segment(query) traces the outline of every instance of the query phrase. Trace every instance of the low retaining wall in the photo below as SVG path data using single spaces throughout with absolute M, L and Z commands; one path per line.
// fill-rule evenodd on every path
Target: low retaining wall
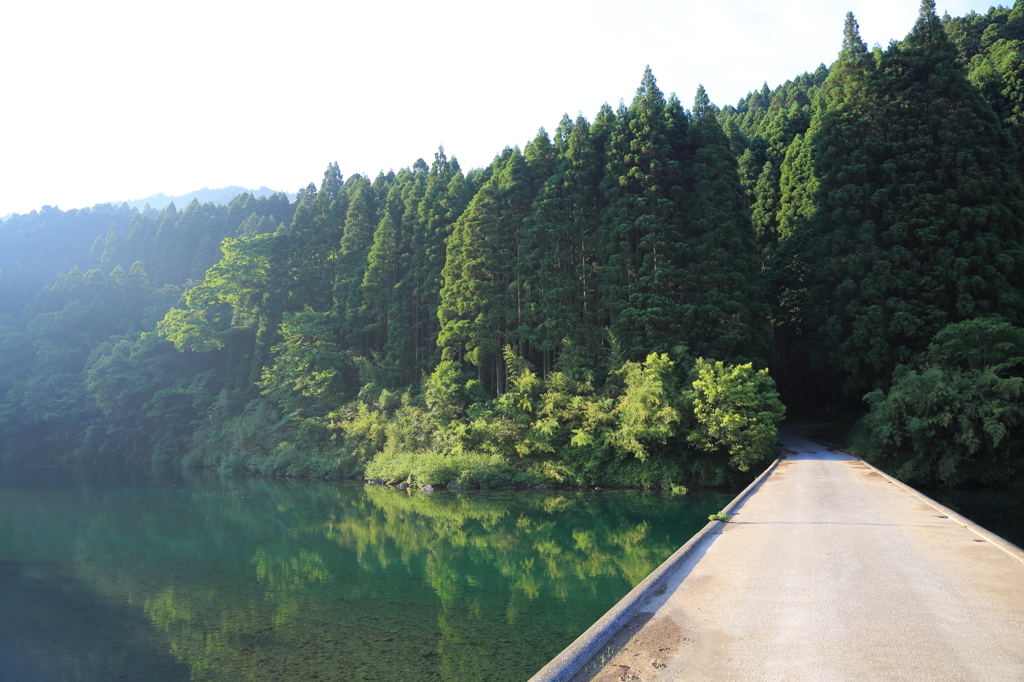
M 659 590 L 693 553 L 706 543 L 720 530 L 722 522 L 712 521 L 642 581 L 593 625 L 531 678 L 529 682 L 566 682 L 596 654 L 627 622 L 652 595 Z M 1024 550 L 973 522 L 900 481 L 886 474 L 862 459 L 856 459 L 887 480 L 990 543 L 1014 559 L 1024 563 Z M 776 460 L 722 511 L 730 515 L 754 494 L 777 467 L 780 460 Z
M 566 682 L 596 654 L 625 624 L 634 614 L 640 606 L 648 600 L 698 547 L 721 528 L 723 521 L 711 521 L 643 580 L 596 622 L 531 678 L 528 682 Z M 774 471 L 780 460 L 776 459 L 766 470 L 724 508 L 723 512 L 730 515 L 746 501 Z
M 995 546 L 1013 558 L 1024 563 L 1024 550 L 963 516 L 939 503 L 901 481 L 892 477 L 861 458 L 862 463 L 869 467 L 891 483 L 901 488 L 942 513 Z

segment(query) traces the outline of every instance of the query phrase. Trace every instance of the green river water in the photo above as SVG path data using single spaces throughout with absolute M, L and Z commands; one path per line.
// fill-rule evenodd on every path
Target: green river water
M 430 495 L 346 483 L 221 477 L 217 475 L 162 476 L 0 465 L 0 681 L 120 680 L 366 680 L 523 681 L 540 668 L 706 523 L 732 496 L 731 492 L 664 496 L 621 491 L 563 492 L 440 492 Z

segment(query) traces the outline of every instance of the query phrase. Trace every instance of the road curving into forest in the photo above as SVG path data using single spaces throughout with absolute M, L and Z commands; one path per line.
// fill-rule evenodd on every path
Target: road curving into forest
M 855 458 L 811 442 L 806 429 L 792 427 L 779 434 L 788 454 L 718 533 L 712 533 L 668 579 L 663 593 L 652 597 L 572 680 L 583 681 L 759 680 L 1024 680 L 1024 553 L 923 498 Z

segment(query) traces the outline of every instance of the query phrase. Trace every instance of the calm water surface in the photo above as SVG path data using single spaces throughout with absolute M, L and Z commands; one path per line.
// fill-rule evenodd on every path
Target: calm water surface
M 0 681 L 178 680 L 209 681 L 272 680 L 525 680 L 578 635 L 703 525 L 733 496 L 720 492 L 672 497 L 624 492 L 515 492 L 422 494 L 350 484 L 246 478 L 133 476 L 58 468 L 0 467 Z

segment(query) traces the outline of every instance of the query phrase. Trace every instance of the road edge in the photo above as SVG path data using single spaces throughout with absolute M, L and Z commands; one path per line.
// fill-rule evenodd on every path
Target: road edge
M 1012 558 L 1024 563 L 1024 550 L 1007 540 L 943 505 L 905 483 L 887 474 L 859 456 L 858 460 L 898 487 L 911 494 L 972 532 L 994 545 Z
M 639 607 L 649 599 L 705 540 L 714 536 L 725 523 L 720 521 L 711 521 L 652 572 L 582 634 L 540 670 L 530 678 L 528 682 L 566 682 L 596 654 L 625 624 L 632 617 Z M 783 457 L 778 457 L 762 473 L 722 510 L 726 514 L 731 514 L 743 504 L 773 472 Z

